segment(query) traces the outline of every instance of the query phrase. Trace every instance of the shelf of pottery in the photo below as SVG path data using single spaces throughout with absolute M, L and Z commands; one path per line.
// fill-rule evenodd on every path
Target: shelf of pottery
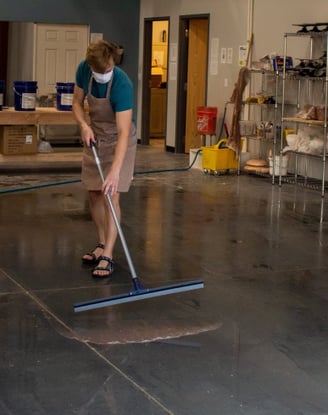
M 244 111 L 243 118 L 240 122 L 241 135 L 246 137 L 247 147 L 246 152 L 248 160 L 244 169 L 250 171 L 263 174 L 268 173 L 272 176 L 272 183 L 279 179 L 279 185 L 284 181 L 292 183 L 311 184 L 316 183 L 323 196 L 325 191 L 325 183 L 328 177 L 326 169 L 327 135 L 327 66 L 328 24 L 320 30 L 314 26 L 305 31 L 303 29 L 295 33 L 285 33 L 284 38 L 284 51 L 282 57 L 275 57 L 275 68 L 250 70 L 250 85 L 244 103 Z M 290 57 L 290 49 L 302 58 L 294 58 Z M 296 45 L 291 45 L 295 41 Z
M 277 143 L 279 142 L 280 130 L 277 121 L 281 115 L 281 104 L 278 102 L 279 98 L 278 92 L 281 85 L 281 78 L 277 71 L 261 68 L 263 69 L 251 69 L 249 75 L 249 84 L 245 94 L 242 117 L 240 121 L 240 133 L 243 138 L 245 145 L 244 150 L 246 150 L 242 158 L 244 162 L 241 167 L 245 171 L 258 174 L 270 174 L 270 162 L 278 150 Z
M 325 193 L 325 183 L 328 178 L 326 170 L 327 136 L 327 102 L 328 86 L 327 69 L 328 63 L 327 59 L 328 35 L 327 26 L 320 30 L 315 26 L 311 28 L 303 28 L 296 33 L 286 33 L 284 37 L 284 63 L 294 42 L 302 42 L 305 57 L 299 58 L 297 64 L 291 68 L 283 64 L 282 81 L 282 113 L 281 124 L 282 130 L 293 130 L 293 132 L 280 137 L 279 161 L 288 159 L 287 175 L 288 183 L 312 183 L 316 181 L 323 197 Z M 283 182 L 283 175 L 279 173 L 279 183 Z

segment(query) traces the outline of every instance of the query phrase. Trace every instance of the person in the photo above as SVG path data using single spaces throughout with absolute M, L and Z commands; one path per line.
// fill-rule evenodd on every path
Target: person
M 132 83 L 127 74 L 120 68 L 116 64 L 118 57 L 116 44 L 102 40 L 88 45 L 85 59 L 78 65 L 72 105 L 74 115 L 80 127 L 82 141 L 84 146 L 83 153 L 81 178 L 83 184 L 88 191 L 90 212 L 97 231 L 98 243 L 94 249 L 82 257 L 83 263 L 95 265 L 92 271 L 92 277 L 103 278 L 108 277 L 114 270 L 113 252 L 118 233 L 106 195 L 109 191 L 118 219 L 121 220 L 120 199 L 120 193 L 129 191 L 133 175 L 137 144 L 136 131 L 133 121 L 133 88 Z M 95 144 L 104 175 L 104 182 L 102 182 L 91 147 L 91 141 Z M 85 110 L 85 97 L 89 108 L 90 123 L 87 122 Z

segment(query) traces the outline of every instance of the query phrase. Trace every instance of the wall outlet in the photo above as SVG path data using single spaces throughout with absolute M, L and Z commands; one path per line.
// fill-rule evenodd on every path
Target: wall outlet
M 224 80 L 224 87 L 228 87 L 228 80 L 226 77 Z

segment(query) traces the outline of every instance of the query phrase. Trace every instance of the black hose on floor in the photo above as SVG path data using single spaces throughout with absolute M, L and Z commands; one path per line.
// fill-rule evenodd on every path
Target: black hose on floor
M 0 195 L 5 194 L 31 190 L 48 187 L 62 185 L 77 183 L 81 182 L 81 179 L 70 180 L 50 183 L 41 184 L 16 188 L 6 189 L 0 189 Z M 192 168 L 198 156 L 201 152 L 200 148 L 196 153 L 194 158 L 192 162 L 189 166 L 180 168 L 163 169 L 143 171 L 139 171 L 134 172 L 134 175 L 152 174 L 159 173 L 171 172 L 180 171 L 187 171 Z

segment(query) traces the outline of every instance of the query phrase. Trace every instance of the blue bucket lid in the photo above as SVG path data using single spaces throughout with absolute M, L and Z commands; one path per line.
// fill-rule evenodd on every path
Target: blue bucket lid
M 37 86 L 37 81 L 14 81 L 13 83 L 15 87 L 32 87 L 36 88 Z
M 56 85 L 56 87 L 74 87 L 75 83 L 69 83 L 57 82 Z

